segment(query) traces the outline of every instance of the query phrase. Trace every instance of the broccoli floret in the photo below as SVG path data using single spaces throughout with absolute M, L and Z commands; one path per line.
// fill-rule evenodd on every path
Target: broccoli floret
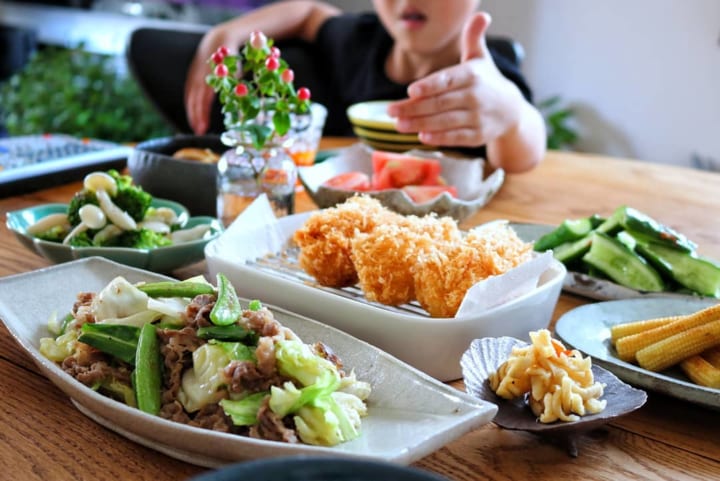
M 169 245 L 172 243 L 171 239 L 160 233 L 155 232 L 145 228 L 135 231 L 125 231 L 112 239 L 110 245 L 135 248 L 140 249 L 150 249 Z
M 87 204 L 100 205 L 94 192 L 85 190 L 83 190 L 76 193 L 71 200 L 68 206 L 67 215 L 69 223 L 74 227 L 80 223 L 81 221 L 79 214 L 80 208 Z
M 90 247 L 94 246 L 90 231 L 83 231 L 73 236 L 70 240 L 70 245 L 77 247 Z
M 108 173 L 116 180 L 118 188 L 116 195 L 112 197 L 113 202 L 121 209 L 129 214 L 135 220 L 139 222 L 143 220 L 150 205 L 153 197 L 139 186 L 134 185 L 131 177 L 127 175 L 122 175 L 115 170 L 109 170 Z

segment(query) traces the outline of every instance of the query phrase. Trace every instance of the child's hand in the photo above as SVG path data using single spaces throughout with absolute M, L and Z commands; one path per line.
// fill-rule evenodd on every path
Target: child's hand
M 492 59 L 485 40 L 485 33 L 491 20 L 487 13 L 478 13 L 469 21 L 464 30 L 462 41 L 462 63 L 434 73 L 411 84 L 408 88 L 408 99 L 392 103 L 387 110 L 390 116 L 397 117 L 397 129 L 401 132 L 419 132 L 420 141 L 429 145 L 462 146 L 471 147 L 485 145 L 497 139 L 515 127 L 520 121 L 524 99 L 519 89 L 498 70 Z
M 185 85 L 185 106 L 189 124 L 195 134 L 201 135 L 205 133 L 209 127 L 210 114 L 215 94 L 212 89 L 206 82 L 206 77 L 211 71 L 207 61 L 219 47 L 226 44 L 221 30 L 216 29 L 208 32 L 203 38 L 196 51 L 187 73 Z

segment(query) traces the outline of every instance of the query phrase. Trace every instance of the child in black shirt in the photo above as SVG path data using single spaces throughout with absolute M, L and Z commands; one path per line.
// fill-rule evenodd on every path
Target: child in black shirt
M 330 98 L 322 98 L 330 112 L 326 132 L 337 135 L 350 133 L 345 111 L 350 104 L 367 100 L 399 100 L 390 105 L 388 113 L 397 119 L 397 129 L 402 132 L 419 132 L 421 142 L 431 145 L 454 147 L 485 147 L 490 164 L 502 167 L 509 172 L 522 172 L 538 164 L 545 153 L 545 131 L 543 119 L 531 103 L 530 91 L 514 64 L 486 47 L 485 34 L 490 22 L 489 14 L 476 11 L 480 0 L 454 0 L 447 2 L 432 0 L 374 0 L 375 14 L 343 14 L 333 6 L 313 1 L 296 0 L 273 3 L 213 28 L 203 37 L 187 76 L 185 100 L 190 125 L 196 133 L 204 133 L 208 126 L 213 93 L 204 80 L 209 70 L 206 61 L 221 44 L 235 51 L 248 39 L 251 32 L 258 30 L 277 40 L 296 38 L 312 44 L 317 62 L 323 62 Z

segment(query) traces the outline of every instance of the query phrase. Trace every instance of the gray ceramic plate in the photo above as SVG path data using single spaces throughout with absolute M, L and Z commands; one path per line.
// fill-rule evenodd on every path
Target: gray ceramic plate
M 487 381 L 490 376 L 509 356 L 514 346 L 522 347 L 528 344 L 523 341 L 508 337 L 484 338 L 473 341 L 461 360 L 465 384 L 468 392 L 479 398 L 497 404 L 500 410 L 492 422 L 503 428 L 513 430 L 522 430 L 542 434 L 567 434 L 587 431 L 637 409 L 646 402 L 647 396 L 645 392 L 634 388 L 623 382 L 610 372 L 596 365 L 591 366 L 595 380 L 605 384 L 603 399 L 607 401 L 606 408 L 599 413 L 587 415 L 574 422 L 540 423 L 525 402 L 524 399 L 506 400 L 498 396 L 491 390 Z
M 687 298 L 646 298 L 609 301 L 585 305 L 569 311 L 558 320 L 555 330 L 558 337 L 568 344 L 588 355 L 592 356 L 593 360 L 602 365 L 622 379 L 632 384 L 715 409 L 720 409 L 720 390 L 703 387 L 690 382 L 679 369 L 673 369 L 659 373 L 648 371 L 637 366 L 620 360 L 610 343 L 610 327 L 616 324 L 640 320 L 695 312 L 718 302 L 718 300 Z
M 595 277 L 582 273 L 568 270 L 563 285 L 563 291 L 600 301 L 640 298 L 664 298 L 697 299 L 702 296 L 673 292 L 651 292 L 641 291 L 623 286 L 608 280 Z M 555 226 L 544 224 L 520 223 L 511 223 L 511 225 L 522 239 L 528 242 L 533 242 L 543 235 L 553 230 Z
M 47 377 L 70 397 L 81 412 L 102 425 L 138 443 L 185 461 L 205 466 L 218 466 L 239 460 L 294 455 L 309 455 L 381 460 L 402 464 L 410 464 L 492 419 L 498 409 L 495 405 L 472 397 L 425 375 L 384 352 L 339 330 L 279 308 L 270 306 L 279 322 L 293 330 L 306 342 L 324 341 L 339 355 L 348 371 L 354 369 L 358 378 L 369 382 L 373 390 L 368 400 L 369 415 L 363 419 L 361 438 L 332 448 L 258 440 L 184 425 L 149 415 L 103 396 L 81 384 L 39 353 L 39 339 L 49 335 L 46 326 L 52 313 L 70 309 L 79 291 L 98 291 L 116 276 L 121 275 L 131 282 L 160 280 L 166 277 L 112 262 L 102 258 L 89 258 L 0 279 L 0 316 L 11 333 Z M 62 279 L 73 279 L 73 282 L 58 282 Z
M 442 166 L 442 175 L 448 184 L 456 186 L 458 193 L 457 199 L 445 193 L 427 202 L 416 203 L 400 189 L 390 189 L 363 193 L 378 199 L 386 207 L 402 214 L 422 216 L 431 213 L 462 220 L 476 212 L 489 202 L 502 186 L 505 176 L 504 170 L 498 169 L 485 177 L 485 161 L 481 159 L 458 159 L 437 152 L 421 151 L 410 151 L 413 155 L 438 158 Z M 369 175 L 372 173 L 371 150 L 359 143 L 348 148 L 339 150 L 336 156 L 329 158 L 321 163 L 299 169 L 299 178 L 308 194 L 320 208 L 327 208 L 343 202 L 359 192 L 326 187 L 322 184 L 336 175 L 347 172 L 356 171 L 363 172 Z

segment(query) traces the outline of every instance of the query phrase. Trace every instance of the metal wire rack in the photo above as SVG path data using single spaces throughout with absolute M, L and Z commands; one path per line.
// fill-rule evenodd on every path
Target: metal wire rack
M 362 290 L 357 286 L 338 288 L 326 287 L 317 283 L 315 279 L 304 271 L 299 265 L 298 258 L 300 250 L 295 246 L 289 246 L 282 253 L 275 255 L 270 255 L 247 262 L 247 266 L 251 267 L 259 271 L 282 279 L 289 282 L 299 283 L 346 298 L 392 312 L 402 314 L 408 314 L 425 317 L 430 316 L 416 301 L 398 306 L 390 306 L 367 300 Z

